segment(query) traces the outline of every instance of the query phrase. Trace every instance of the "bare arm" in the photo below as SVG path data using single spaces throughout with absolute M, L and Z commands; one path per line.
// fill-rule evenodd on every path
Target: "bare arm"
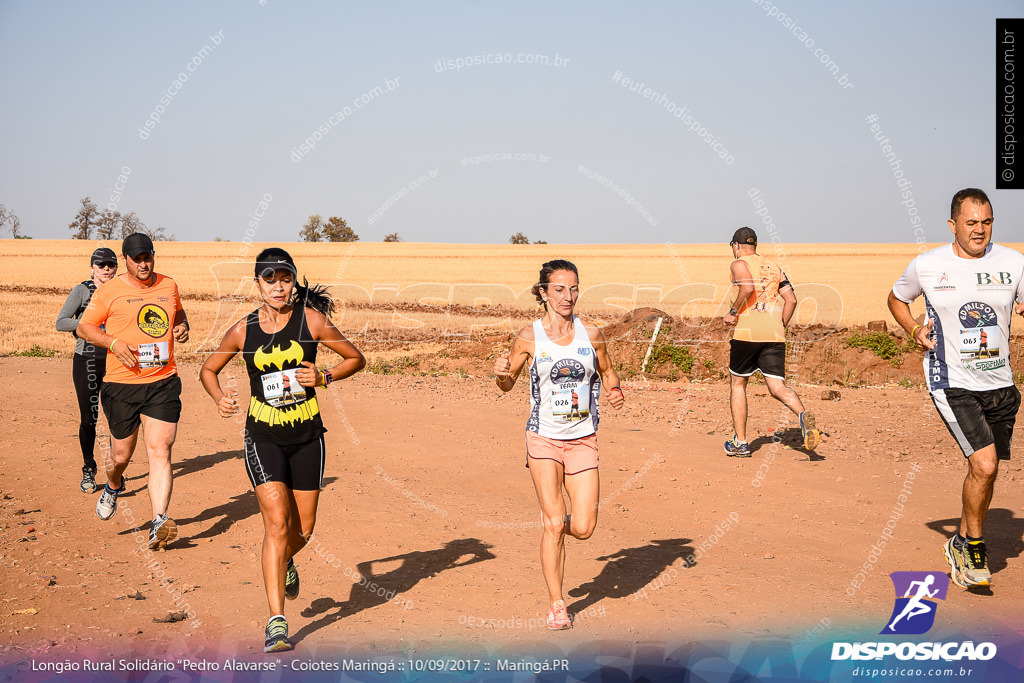
M 222 417 L 230 417 L 238 412 L 237 402 L 235 398 L 236 392 L 232 392 L 230 396 L 224 393 L 219 383 L 219 374 L 231 359 L 242 350 L 244 344 L 245 318 L 232 326 L 225 335 L 220 345 L 206 360 L 200 372 L 200 380 L 204 388 L 215 402 L 219 413 Z
M 783 298 L 784 302 L 782 317 L 782 324 L 785 329 L 791 320 L 797 306 L 797 299 L 794 291 L 791 286 L 787 286 L 779 290 L 779 294 Z
M 739 259 L 735 259 L 730 266 L 730 270 L 733 283 L 738 286 L 738 292 L 735 301 L 730 304 L 730 312 L 724 317 L 724 321 L 728 324 L 732 324 L 736 322 L 738 316 L 731 311 L 736 311 L 753 295 L 755 290 L 752 276 L 746 263 Z
M 187 342 L 189 338 L 189 325 L 187 320 L 187 316 L 183 308 L 178 308 L 175 315 L 172 332 L 175 341 L 180 343 Z
M 137 361 L 135 354 L 137 346 L 119 340 L 103 331 L 99 326 L 80 319 L 77 330 L 78 336 L 97 347 L 108 348 L 124 366 L 130 368 L 135 366 Z
M 517 379 L 523 369 L 533 356 L 534 352 L 533 326 L 526 326 L 518 333 L 510 351 L 504 353 L 495 360 L 494 371 L 498 388 L 507 393 L 514 387 Z
M 925 325 L 918 325 L 912 315 L 909 304 L 901 300 L 890 290 L 887 302 L 888 307 L 894 319 L 907 333 L 915 342 L 919 348 L 934 349 L 936 343 L 930 338 L 933 322 L 929 319 Z
M 325 315 L 311 309 L 305 309 L 307 325 L 314 339 L 342 357 L 341 361 L 327 370 L 331 375 L 332 381 L 347 378 L 365 367 L 366 361 L 363 355 L 336 327 Z M 309 387 L 323 386 L 323 373 L 307 361 L 296 373 L 296 378 L 301 385 Z

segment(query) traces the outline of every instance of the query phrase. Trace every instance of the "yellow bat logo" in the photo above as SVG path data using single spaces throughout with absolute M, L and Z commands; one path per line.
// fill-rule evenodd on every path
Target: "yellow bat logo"
M 280 346 L 274 345 L 269 353 L 264 352 L 262 346 L 256 350 L 253 357 L 253 362 L 256 367 L 261 370 L 265 370 L 269 367 L 273 366 L 282 371 L 286 362 L 292 361 L 296 364 L 300 364 L 304 358 L 304 354 L 301 346 L 297 341 L 292 340 L 288 348 L 282 350 Z
M 319 412 L 318 402 L 314 397 L 302 403 L 294 405 L 284 409 L 279 409 L 264 403 L 253 396 L 250 401 L 248 413 L 256 422 L 262 422 L 272 427 L 284 424 L 292 426 L 297 422 L 305 422 L 314 418 Z

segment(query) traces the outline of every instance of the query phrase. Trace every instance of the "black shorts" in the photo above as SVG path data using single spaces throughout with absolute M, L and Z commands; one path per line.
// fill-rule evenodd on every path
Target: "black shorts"
M 954 437 L 966 458 L 981 449 L 994 444 L 998 460 L 1009 460 L 1015 418 L 1021 403 L 1021 395 L 1015 385 L 994 390 L 974 391 L 957 388 L 942 389 L 931 392 L 932 399 L 947 428 Z
M 169 423 L 178 423 L 181 411 L 180 395 L 182 387 L 180 378 L 177 374 L 148 384 L 132 384 L 103 382 L 100 394 L 100 400 L 112 436 L 116 439 L 125 439 L 135 433 L 141 422 L 142 415 Z
M 754 342 L 738 340 L 731 340 L 729 370 L 732 375 L 748 377 L 758 370 L 766 377 L 772 377 L 785 381 L 785 360 L 786 342 Z
M 322 489 L 325 466 L 325 442 L 322 434 L 316 439 L 307 443 L 291 445 L 281 445 L 270 442 L 255 442 L 247 440 L 245 444 L 245 465 L 247 474 L 254 488 L 262 484 L 272 482 L 281 482 L 292 490 L 309 491 Z

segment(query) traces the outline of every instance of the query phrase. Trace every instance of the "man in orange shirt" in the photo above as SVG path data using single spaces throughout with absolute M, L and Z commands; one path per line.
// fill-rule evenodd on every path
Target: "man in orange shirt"
M 735 325 L 730 343 L 730 363 L 731 385 L 730 404 L 734 427 L 734 437 L 724 444 L 726 454 L 735 457 L 751 457 L 746 437 L 747 404 L 746 389 L 749 377 L 755 372 L 761 372 L 770 394 L 798 416 L 806 450 L 814 450 L 820 441 L 813 414 L 805 409 L 799 397 L 785 382 L 785 331 L 797 306 L 797 299 L 788 278 L 778 265 L 757 253 L 757 234 L 747 226 L 736 231 L 730 244 L 734 258 L 730 268 L 732 282 L 736 289 L 736 297 L 724 321 L 727 325 Z
M 150 549 L 162 548 L 177 536 L 176 522 L 166 516 L 172 489 L 171 452 L 181 411 L 181 384 L 174 359 L 174 344 L 189 341 L 189 327 L 174 279 L 154 272 L 154 248 L 150 237 L 136 232 L 123 239 L 122 252 L 127 272 L 97 288 L 79 322 L 78 335 L 96 346 L 108 348 L 106 373 L 99 398 L 112 435 L 112 464 L 106 465 L 108 481 L 97 503 L 97 515 L 104 520 L 110 519 L 116 511 L 118 495 L 124 490 L 123 473 L 131 459 L 137 442 L 139 426 L 144 425 L 144 440 L 150 467 L 148 486 L 154 515 L 149 544 Z

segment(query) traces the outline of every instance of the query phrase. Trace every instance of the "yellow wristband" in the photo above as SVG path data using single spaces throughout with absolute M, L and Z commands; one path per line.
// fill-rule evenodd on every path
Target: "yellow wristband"
M 113 345 L 119 340 L 116 338 L 112 338 L 109 348 L 112 352 L 113 349 Z
M 916 330 L 923 327 L 923 325 L 915 325 L 915 326 L 912 330 L 910 335 L 912 340 L 913 339 L 914 339 L 916 334 Z

